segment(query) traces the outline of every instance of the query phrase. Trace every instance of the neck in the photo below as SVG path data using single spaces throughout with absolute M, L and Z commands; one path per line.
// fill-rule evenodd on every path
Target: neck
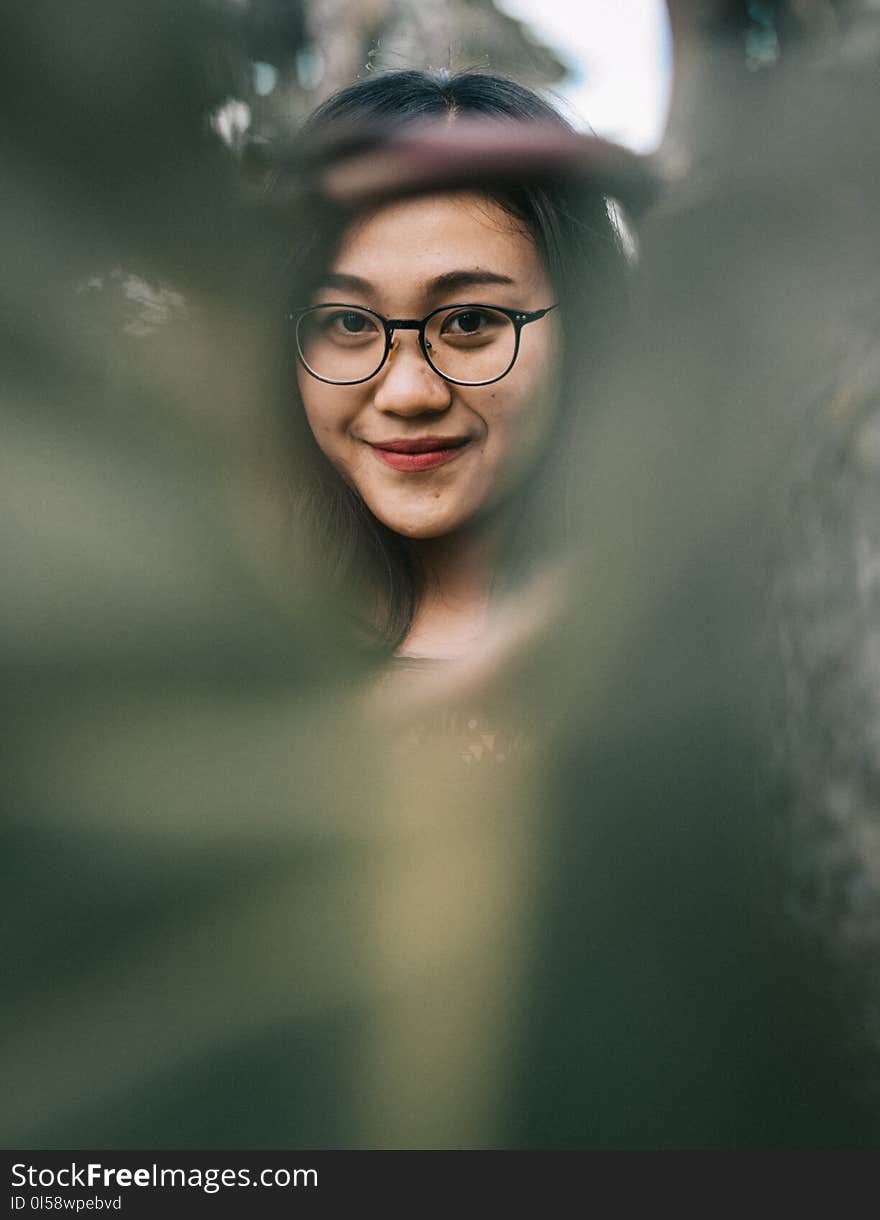
M 497 532 L 485 524 L 436 538 L 412 540 L 411 547 L 421 575 L 421 587 L 418 605 L 409 633 L 398 651 L 400 655 L 411 655 L 450 658 L 464 655 L 487 627 L 489 603 L 496 563 Z

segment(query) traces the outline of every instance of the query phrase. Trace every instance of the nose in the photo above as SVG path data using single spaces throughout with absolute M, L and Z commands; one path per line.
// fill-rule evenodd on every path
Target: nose
M 375 406 L 381 411 L 402 415 L 417 415 L 423 412 L 435 412 L 447 409 L 452 403 L 452 387 L 432 369 L 425 359 L 418 341 L 418 336 L 413 332 L 402 334 L 397 331 L 385 365 L 377 376 L 373 400 Z

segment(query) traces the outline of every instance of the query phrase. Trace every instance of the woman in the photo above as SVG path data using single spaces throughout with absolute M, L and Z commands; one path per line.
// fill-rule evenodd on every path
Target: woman
M 582 362 L 587 338 L 592 368 L 614 317 L 625 265 L 616 227 L 602 191 L 568 183 L 556 165 L 528 182 L 514 180 L 510 163 L 500 172 L 462 171 L 452 158 L 448 188 L 392 181 L 383 198 L 350 199 L 347 209 L 328 206 L 326 187 L 305 230 L 313 235 L 298 256 L 299 297 L 290 308 L 290 350 L 295 353 L 299 468 L 293 480 L 298 519 L 307 521 L 366 645 L 392 670 L 426 669 L 485 676 L 485 662 L 533 621 L 502 608 L 502 595 L 517 590 L 516 605 L 546 601 L 548 575 L 565 539 L 559 529 L 571 456 L 566 416 L 570 407 L 588 393 Z M 537 95 L 505 78 L 471 72 L 452 76 L 403 70 L 358 82 L 329 99 L 309 118 L 303 135 L 325 172 L 356 150 L 375 158 L 409 132 L 416 141 L 428 120 L 451 136 L 472 134 L 477 118 L 527 144 L 532 133 L 574 139 L 569 125 Z

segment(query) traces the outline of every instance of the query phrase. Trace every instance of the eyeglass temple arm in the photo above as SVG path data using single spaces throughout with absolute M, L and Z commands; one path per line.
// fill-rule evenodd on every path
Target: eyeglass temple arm
M 520 325 L 524 325 L 542 318 L 552 310 L 559 307 L 557 302 L 550 306 L 536 311 L 528 312 L 521 312 L 514 315 L 515 319 Z

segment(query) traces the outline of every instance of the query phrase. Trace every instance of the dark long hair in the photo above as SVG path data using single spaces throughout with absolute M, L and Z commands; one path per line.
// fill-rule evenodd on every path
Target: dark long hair
M 314 539 L 332 584 L 351 605 L 349 617 L 362 644 L 384 656 L 394 651 L 407 635 L 419 600 L 421 574 L 409 541 L 380 522 L 319 451 L 298 401 L 291 422 L 295 431 L 291 489 L 298 526 Z M 577 383 L 579 400 L 583 398 L 583 336 L 589 336 L 592 352 L 601 351 L 619 302 L 627 265 L 617 226 L 602 191 L 545 178 L 534 182 L 480 184 L 480 189 L 526 226 L 535 241 L 558 300 L 563 331 L 562 407 L 571 396 L 564 387 Z M 555 125 L 569 133 L 572 128 L 558 112 L 535 93 L 509 79 L 479 72 L 446 73 L 408 70 L 385 73 L 356 82 L 330 97 L 307 119 L 300 137 L 303 148 L 355 130 L 369 131 L 372 144 L 415 123 L 445 117 L 466 116 Z M 558 460 L 565 457 L 565 428 L 558 426 L 517 493 L 508 498 L 499 577 L 493 587 L 495 593 L 527 577 L 535 556 L 552 551 L 554 540 L 548 526 L 548 504 L 554 499 L 562 516 L 565 493 Z M 317 206 L 300 214 L 297 255 L 288 270 L 300 293 L 324 269 L 348 219 L 321 200 L 312 200 Z M 572 319 L 577 318 L 576 340 L 570 343 Z M 288 380 L 297 398 L 295 369 Z

